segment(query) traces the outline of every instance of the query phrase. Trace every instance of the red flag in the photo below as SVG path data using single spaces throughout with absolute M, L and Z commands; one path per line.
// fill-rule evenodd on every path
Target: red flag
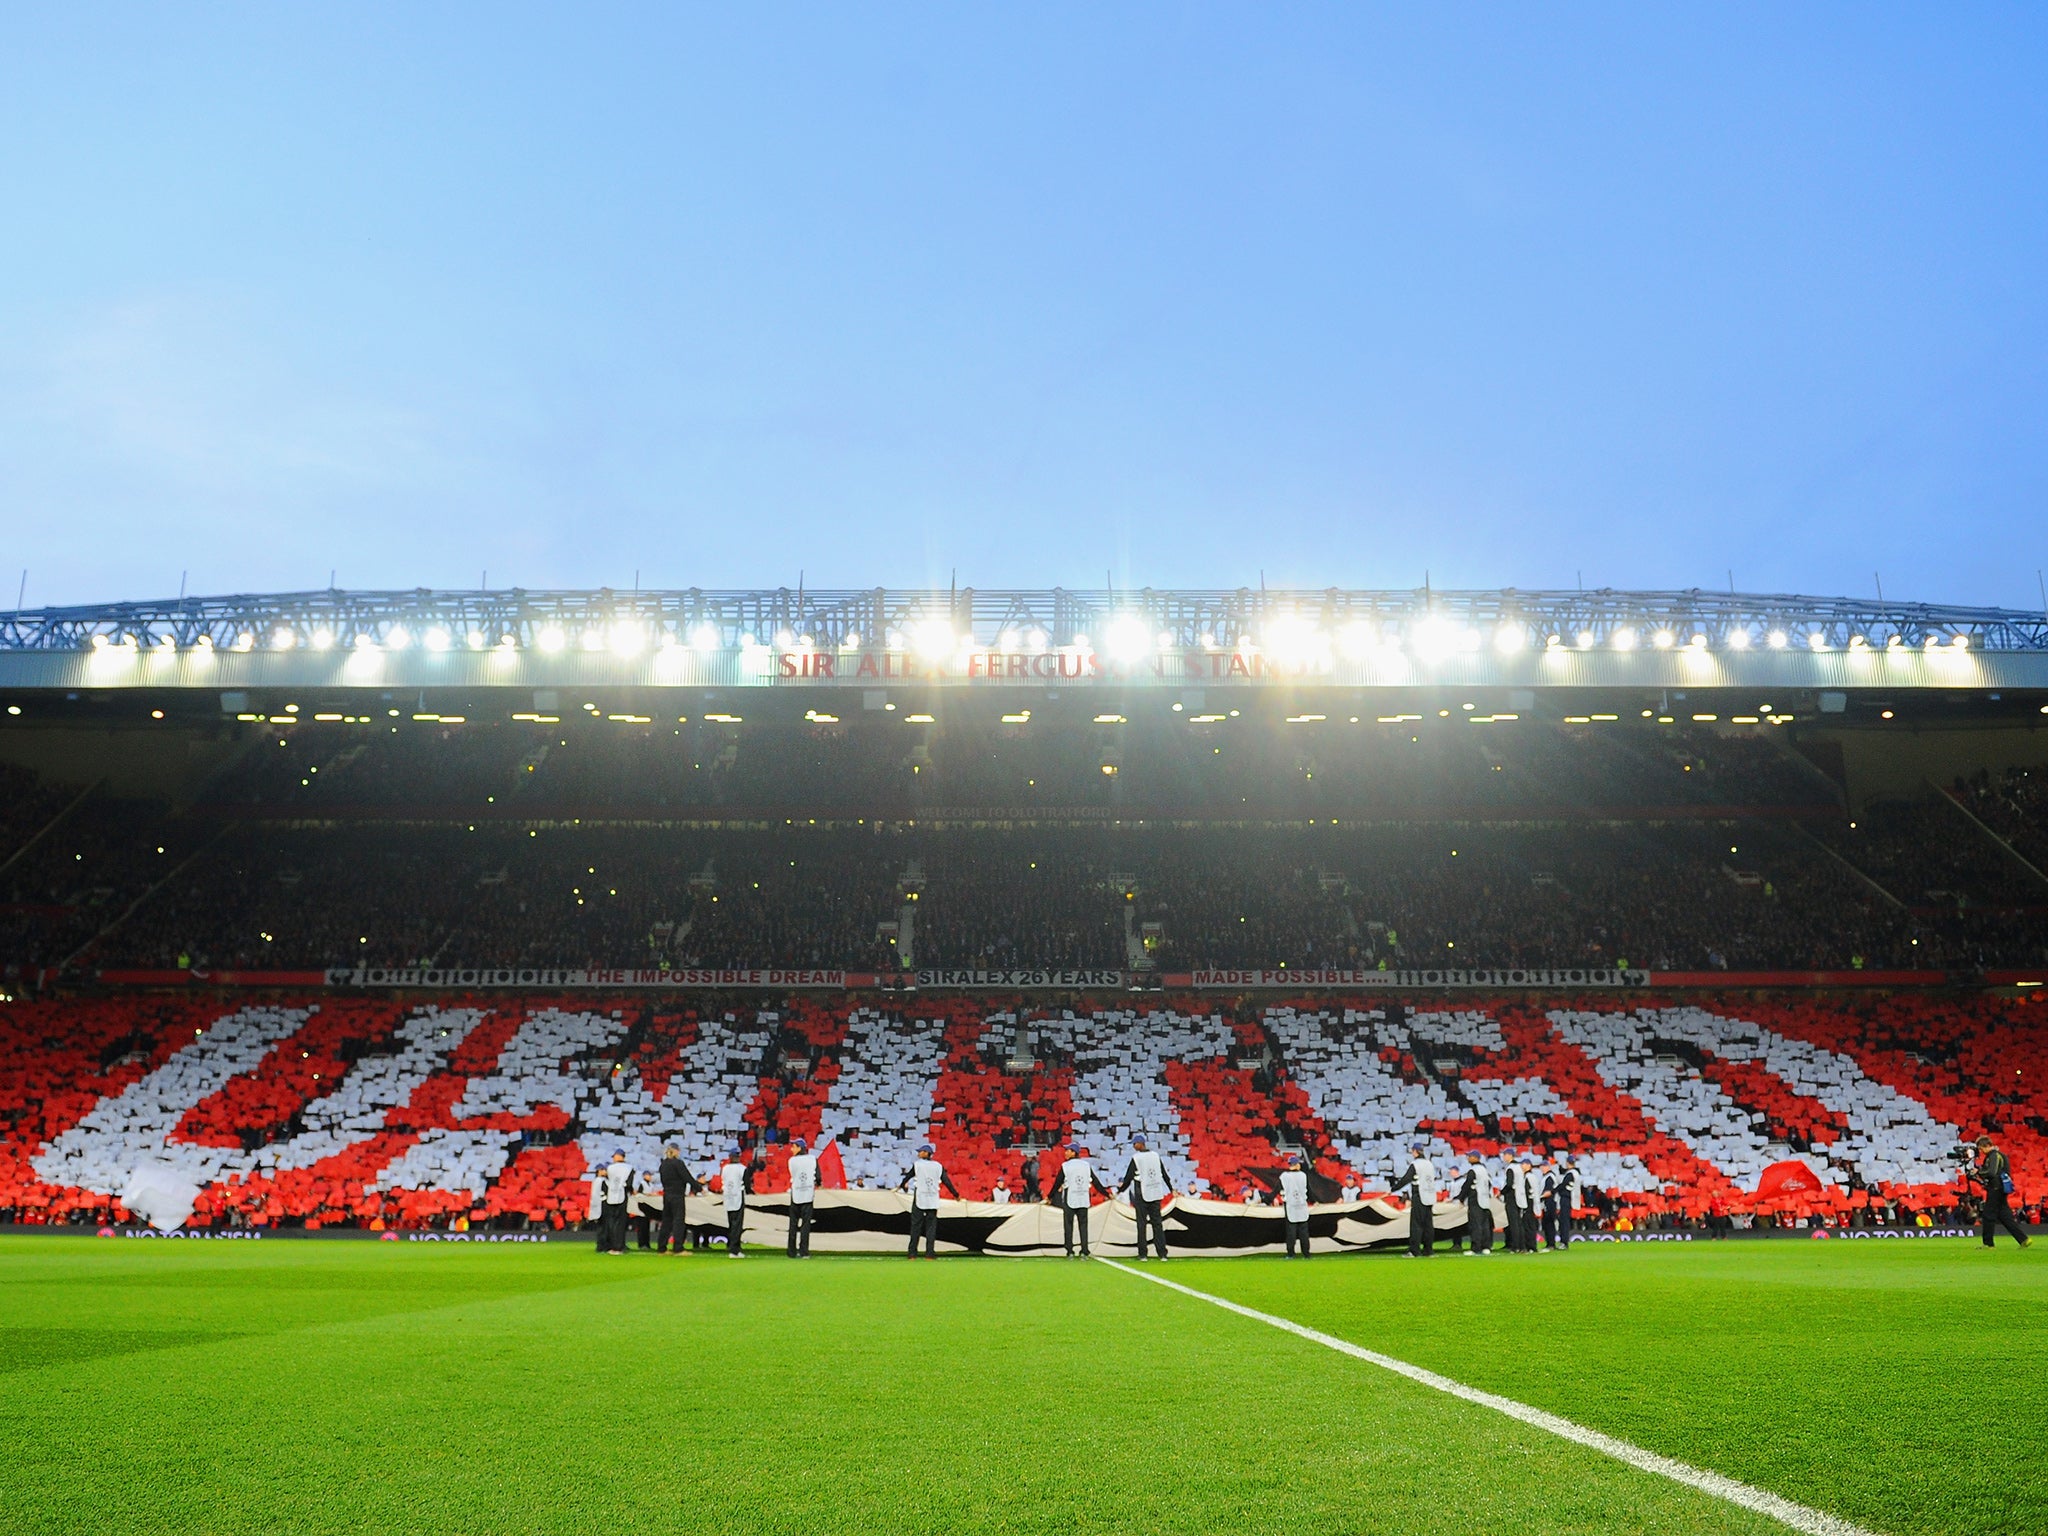
M 823 1188 L 843 1190 L 848 1186 L 841 1152 L 835 1140 L 827 1143 L 817 1156 L 819 1186 Z
M 1761 1198 L 1820 1193 L 1823 1188 L 1822 1181 L 1805 1162 L 1795 1159 L 1788 1159 L 1769 1166 L 1761 1173 L 1756 1193 Z

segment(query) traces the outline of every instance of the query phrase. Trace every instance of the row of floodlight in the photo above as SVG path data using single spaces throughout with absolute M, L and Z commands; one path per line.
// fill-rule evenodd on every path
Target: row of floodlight
M 1439 658 L 1492 648 L 1507 655 L 1538 644 L 1538 633 L 1519 623 L 1503 622 L 1487 630 L 1437 618 L 1411 626 L 1355 622 L 1331 631 L 1310 621 L 1281 618 L 1268 623 L 1260 639 L 1245 633 L 1229 644 L 1206 630 L 1194 642 L 1201 650 L 1263 653 L 1287 665 L 1313 663 L 1339 654 L 1358 661 L 1389 652 Z M 360 630 L 346 644 L 328 627 L 304 633 L 281 625 L 259 640 L 270 651 L 310 650 L 405 651 L 416 643 L 426 651 L 516 652 L 522 643 L 511 630 L 454 630 L 434 624 L 415 636 L 404 624 L 391 624 L 380 634 Z M 683 635 L 665 628 L 654 634 L 638 623 L 620 622 L 572 631 L 554 624 L 541 627 L 531 643 L 548 655 L 573 649 L 632 657 L 651 649 L 713 653 L 726 648 L 719 628 L 702 622 Z M 941 661 L 982 646 L 941 618 L 885 632 L 885 648 Z M 1184 649 L 1179 637 L 1128 614 L 1107 624 L 1101 649 L 1113 659 L 1129 661 Z M 1699 652 L 1716 648 L 1708 633 L 1696 630 L 1683 638 L 1668 626 L 1644 632 L 1623 624 L 1606 633 L 1605 648 L 1626 653 L 1641 648 Z M 168 636 L 145 642 L 139 635 L 98 633 L 90 639 L 94 651 L 211 651 L 216 643 L 206 634 L 185 648 Z M 1828 631 L 1817 627 L 1800 635 L 1774 627 L 1760 637 L 1765 649 L 1836 650 Z M 1047 630 L 1002 629 L 990 643 L 998 651 L 1045 652 L 1056 648 Z M 818 637 L 781 630 L 767 643 L 746 632 L 737 639 L 741 651 L 818 649 Z M 1591 651 L 1603 643 L 1594 630 L 1582 629 L 1569 636 L 1558 631 L 1541 634 L 1540 649 Z M 1908 650 L 1906 637 L 1895 632 L 1882 641 L 1860 633 L 1848 636 L 1848 650 Z M 1928 633 L 1920 646 L 1927 652 L 1970 649 L 1969 635 Z M 1745 652 L 1759 642 L 1749 628 L 1737 627 L 1723 633 L 1719 648 Z M 1092 636 L 1079 631 L 1058 649 L 1077 654 L 1097 651 Z M 245 653 L 259 648 L 258 631 L 242 630 L 226 648 Z M 864 640 L 858 631 L 840 636 L 835 649 L 858 652 Z

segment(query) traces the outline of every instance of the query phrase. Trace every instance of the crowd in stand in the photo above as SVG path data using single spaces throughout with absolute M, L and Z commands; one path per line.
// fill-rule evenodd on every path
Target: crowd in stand
M 313 725 L 252 733 L 194 805 L 175 810 L 7 772 L 0 822 L 0 965 L 296 970 L 341 965 L 940 968 L 1014 969 L 1623 965 L 1658 970 L 1929 969 L 2048 963 L 2048 880 L 2027 865 L 2045 847 L 2043 773 L 1979 776 L 1952 796 L 1826 812 L 1826 780 L 1777 740 L 1683 727 L 1645 732 L 1589 725 L 1494 731 L 1253 732 L 963 729 L 886 751 L 848 748 L 842 726 L 742 728 L 730 722 L 628 723 L 580 719 L 573 725 Z M 790 798 L 811 800 L 818 817 L 720 813 Z M 1146 796 L 1227 812 L 1210 817 L 1141 815 Z M 832 814 L 895 795 L 908 809 L 892 816 Z M 1345 816 L 1281 814 L 1308 805 L 1368 806 Z
M 1996 778 L 1986 769 L 1968 779 L 1957 779 L 1953 789 L 1954 797 L 2002 838 L 2035 869 L 2048 874 L 2048 762 L 2031 766 L 2011 768 Z M 2048 898 L 2036 893 L 2032 903 L 2038 905 Z

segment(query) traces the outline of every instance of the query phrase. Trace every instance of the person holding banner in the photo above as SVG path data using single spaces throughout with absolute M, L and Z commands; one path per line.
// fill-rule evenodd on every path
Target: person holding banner
M 1066 1257 L 1075 1258 L 1075 1234 L 1079 1234 L 1079 1257 L 1091 1257 L 1088 1222 L 1093 1190 L 1099 1183 L 1106 1192 L 1109 1185 L 1094 1172 L 1084 1147 L 1074 1143 L 1067 1148 L 1069 1156 L 1061 1166 L 1056 1194 L 1063 1214 L 1063 1241 Z
M 787 1163 L 789 1204 L 787 1254 L 791 1259 L 808 1257 L 818 1177 L 818 1159 L 808 1152 L 805 1139 L 799 1136 L 792 1139 L 792 1152 Z
M 962 1198 L 942 1166 L 935 1159 L 933 1146 L 926 1144 L 920 1146 L 906 1182 L 912 1193 L 910 1239 L 906 1256 L 915 1259 L 921 1235 L 925 1243 L 927 1259 L 935 1259 L 939 1201 L 942 1190 L 957 1199 Z
M 1135 1188 L 1132 1201 L 1137 1230 L 1136 1258 L 1142 1262 L 1146 1256 L 1148 1224 L 1158 1258 L 1163 1262 L 1169 1257 L 1164 1240 L 1162 1204 L 1173 1192 L 1159 1155 L 1149 1149 L 1148 1138 L 1142 1134 L 1133 1138 L 1134 1151 L 1125 1175 L 1117 1189 L 1118 1193 Z
M 1411 1146 L 1411 1159 L 1407 1168 L 1390 1186 L 1390 1193 L 1397 1193 L 1405 1188 L 1411 1191 L 1408 1255 L 1412 1257 L 1433 1257 L 1434 1237 L 1433 1208 L 1438 1192 L 1437 1174 L 1421 1142 Z
M 1500 1190 L 1505 1208 L 1506 1220 L 1504 1247 L 1507 1252 L 1519 1252 L 1522 1205 L 1522 1187 L 1514 1149 L 1503 1147 Z
M 1490 1202 L 1493 1191 L 1492 1175 L 1482 1157 L 1469 1157 L 1455 1196 L 1465 1204 L 1467 1216 L 1467 1231 L 1471 1240 L 1469 1256 L 1490 1256 L 1492 1245 L 1492 1215 Z
M 743 1148 L 735 1145 L 730 1156 L 719 1172 L 719 1184 L 727 1219 L 727 1257 L 733 1259 L 743 1258 L 742 1239 L 745 1215 L 745 1204 L 752 1171 Z
M 1285 1232 L 1286 1258 L 1293 1259 L 1298 1240 L 1302 1259 L 1310 1258 L 1309 1230 L 1308 1226 L 1309 1204 L 1308 1184 L 1304 1156 L 1298 1152 L 1290 1155 L 1289 1166 L 1280 1177 L 1280 1199 L 1283 1209 Z
M 591 1216 L 599 1221 L 597 1246 L 600 1253 L 624 1255 L 626 1248 L 626 1235 L 628 1203 L 635 1189 L 634 1174 L 626 1160 L 626 1152 L 615 1150 L 608 1165 L 600 1171 L 592 1186 Z
M 1545 1253 L 1558 1252 L 1558 1229 L 1557 1218 L 1559 1194 L 1559 1172 L 1556 1153 L 1548 1154 L 1542 1167 L 1536 1171 L 1532 1183 L 1541 1210 L 1541 1234 Z
M 1556 1186 L 1557 1208 L 1555 1245 L 1557 1249 L 1568 1252 L 1573 1239 L 1574 1210 L 1582 1198 L 1581 1178 L 1570 1153 L 1560 1155 L 1553 1169 L 1553 1180 Z
M 701 1193 L 705 1187 L 687 1168 L 676 1145 L 670 1144 L 665 1149 L 658 1171 L 658 1179 L 662 1193 L 661 1222 L 657 1235 L 656 1252 L 682 1255 L 687 1233 L 686 1198 L 689 1193 Z
M 1519 1211 L 1520 1228 L 1516 1251 L 1532 1254 L 1537 1251 L 1536 1233 L 1539 1213 L 1540 1191 L 1533 1155 L 1525 1151 L 1513 1166 L 1512 1172 L 1520 1202 Z

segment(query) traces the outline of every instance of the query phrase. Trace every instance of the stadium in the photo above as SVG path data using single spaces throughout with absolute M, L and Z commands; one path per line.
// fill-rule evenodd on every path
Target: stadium
M 2045 1536 L 2048 1522 L 2048 795 L 2048 11 L 2032 7 L 819 6 L 147 7 L 14 8 L 0 55 L 0 1536 Z
M 253 1339 L 308 1322 L 322 1331 L 253 1399 L 333 1422 L 336 1379 L 392 1405 L 394 1446 L 420 1432 L 401 1366 L 344 1362 L 373 1339 L 528 1457 L 510 1482 L 524 1503 L 555 1489 L 555 1420 L 514 1384 L 540 1351 L 529 1330 L 627 1329 L 606 1317 L 604 1174 L 633 1169 L 633 1254 L 668 1248 L 658 1277 L 637 1277 L 617 1305 L 725 1319 L 730 1389 L 779 1395 L 831 1364 L 800 1410 L 812 1435 L 856 1404 L 945 1382 L 952 1434 L 1015 1434 L 1025 1446 L 1103 1411 L 1076 1384 L 1101 1372 L 1092 1321 L 1146 1343 L 1148 1433 L 1171 1434 L 1172 1488 L 1148 1496 L 1146 1520 L 1328 1529 L 1325 1494 L 1267 1488 L 1241 1459 L 1265 1400 L 1306 1431 L 1366 1438 L 1358 1476 L 1416 1529 L 1391 1467 L 1410 1414 L 1451 1447 L 1501 1432 L 1432 1400 L 1448 1386 L 1580 1443 L 1545 1508 L 1592 1501 L 1648 1528 L 1909 1529 L 1925 1508 L 1907 1426 L 1939 1421 L 1927 1375 L 1974 1309 L 2038 1305 L 2034 1272 L 1963 1270 L 1983 1201 L 1970 1144 L 1981 1134 L 2008 1157 L 2025 1231 L 2048 1187 L 2048 619 L 2015 612 L 1698 592 L 1178 591 L 320 592 L 20 612 L 0 622 L 7 1007 L 0 1009 L 0 1209 L 26 1290 L 72 1321 L 30 1336 L 167 1371 L 197 1401 Z M 1024 1529 L 1088 1523 L 1084 1505 L 1055 1499 L 1038 1516 L 954 1483 L 919 1506 L 918 1524 Z M 1172 1188 L 1157 1217 L 1184 1297 L 1153 1294 L 1133 1262 L 1143 1188 L 1121 1177 L 1142 1144 Z M 764 1526 L 824 1512 L 842 1474 L 862 1488 L 878 1462 L 851 1449 L 777 1462 L 794 1495 Z M 1455 1339 L 1503 1310 L 1531 1309 L 1564 1350 L 1477 1366 Z M 447 1493 L 357 1494 L 380 1520 L 511 1519 L 457 1473 Z M 857 1261 L 915 1249 L 914 1166 L 942 1166 L 931 1249 L 964 1262 L 904 1277 Z M 706 1256 L 796 1248 L 791 1158 L 807 1156 L 804 1249 L 828 1260 L 730 1276 Z M 999 1262 L 1072 1251 L 1061 1166 L 1091 1156 L 1081 1250 L 1107 1265 Z M 1418 1151 L 1437 1170 L 1429 1280 L 1384 1261 L 1416 1251 Z M 1605 1314 L 1655 1318 L 1656 1355 L 1592 1344 Z M 1338 1345 L 1419 1376 L 1392 1394 L 1326 1357 Z M 664 1222 L 654 1177 L 671 1147 L 700 1188 Z M 717 1413 L 716 1382 L 640 1379 L 684 1413 Z M 144 1503 L 179 1525 L 204 1481 L 164 1474 Z M 1943 1529 L 2018 1530 L 2005 1513 L 1953 1495 Z M 1790 1381 L 1781 1351 L 1821 1350 L 1835 1368 Z M 977 1399 L 927 1347 L 988 1375 Z

